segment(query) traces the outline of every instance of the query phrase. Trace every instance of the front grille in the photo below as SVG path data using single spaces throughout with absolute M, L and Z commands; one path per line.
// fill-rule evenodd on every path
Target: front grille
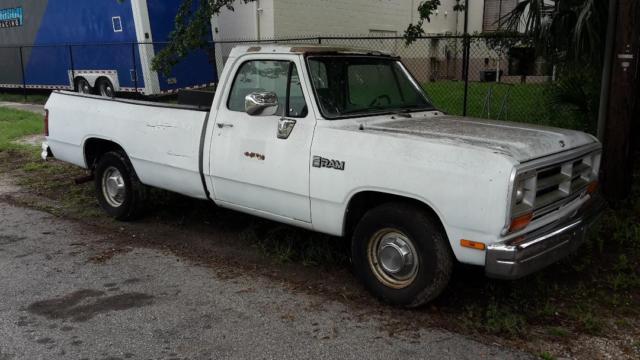
M 597 173 L 597 164 L 600 155 L 592 153 L 583 157 L 554 165 L 537 170 L 535 193 L 535 199 L 533 203 L 533 219 L 538 218 L 556 210 L 581 195 L 588 186 L 590 182 L 596 179 Z
M 550 158 L 537 160 L 523 165 L 516 169 L 512 190 L 511 207 L 504 233 L 508 233 L 516 219 L 528 218 L 534 221 L 557 211 L 585 194 L 592 183 L 597 180 L 601 157 L 601 149 L 599 144 L 594 144 L 588 148 L 576 150 L 562 154 L 555 155 L 555 163 Z

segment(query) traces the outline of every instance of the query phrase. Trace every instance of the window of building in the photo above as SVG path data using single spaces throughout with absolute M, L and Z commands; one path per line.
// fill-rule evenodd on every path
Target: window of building
M 492 32 L 500 30 L 500 21 L 507 15 L 514 10 L 518 3 L 518 0 L 485 0 L 484 6 L 483 29 L 484 32 Z
M 121 17 L 119 16 L 112 18 L 113 31 L 116 32 L 123 32 Z

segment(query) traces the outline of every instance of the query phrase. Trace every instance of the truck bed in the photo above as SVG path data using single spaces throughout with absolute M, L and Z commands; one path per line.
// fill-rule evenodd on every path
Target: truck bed
M 86 143 L 98 139 L 108 140 L 118 144 L 127 154 L 140 180 L 144 184 L 198 198 L 207 198 L 200 174 L 201 158 L 201 141 L 208 117 L 208 109 L 192 106 L 168 104 L 131 100 L 115 99 L 65 92 L 53 92 L 44 108 L 49 111 L 49 135 L 46 140 L 56 158 L 87 168 L 91 165 L 86 163 L 84 148 Z

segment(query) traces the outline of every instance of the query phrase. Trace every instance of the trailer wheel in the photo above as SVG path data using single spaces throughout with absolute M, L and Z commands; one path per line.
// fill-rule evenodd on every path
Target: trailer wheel
M 98 80 L 98 89 L 101 96 L 106 97 L 112 98 L 115 97 L 115 91 L 113 86 L 110 80 L 105 78 L 102 78 Z
M 84 78 L 77 78 L 76 81 L 76 90 L 78 93 L 85 94 L 92 94 L 93 90 L 91 86 L 88 81 Z
M 449 281 L 453 265 L 453 258 L 446 236 L 433 218 L 419 207 L 404 203 L 387 203 L 374 208 L 365 214 L 355 229 L 352 242 L 352 260 L 355 272 L 368 290 L 383 301 L 395 305 L 412 308 L 422 305 L 436 298 L 445 288 Z
M 110 215 L 118 220 L 124 221 L 136 219 L 142 214 L 144 200 L 146 196 L 146 188 L 139 180 L 132 165 L 126 155 L 119 151 L 114 151 L 104 154 L 99 160 L 95 169 L 95 184 L 97 197 L 102 208 Z

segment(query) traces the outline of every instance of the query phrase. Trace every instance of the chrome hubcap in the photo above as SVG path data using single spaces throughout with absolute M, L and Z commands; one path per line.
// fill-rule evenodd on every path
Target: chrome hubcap
M 403 288 L 409 286 L 415 279 L 417 275 L 419 263 L 415 247 L 410 239 L 406 235 L 399 231 L 394 229 L 383 229 L 375 234 L 369 243 L 368 256 L 371 268 L 378 279 L 387 286 L 394 288 Z
M 91 91 L 91 89 L 87 81 L 81 81 L 79 85 L 80 92 L 84 94 L 89 94 Z
M 113 207 L 120 207 L 124 203 L 126 191 L 124 180 L 120 172 L 116 167 L 110 167 L 106 169 L 103 175 L 102 182 L 102 190 L 105 198 L 108 203 Z

